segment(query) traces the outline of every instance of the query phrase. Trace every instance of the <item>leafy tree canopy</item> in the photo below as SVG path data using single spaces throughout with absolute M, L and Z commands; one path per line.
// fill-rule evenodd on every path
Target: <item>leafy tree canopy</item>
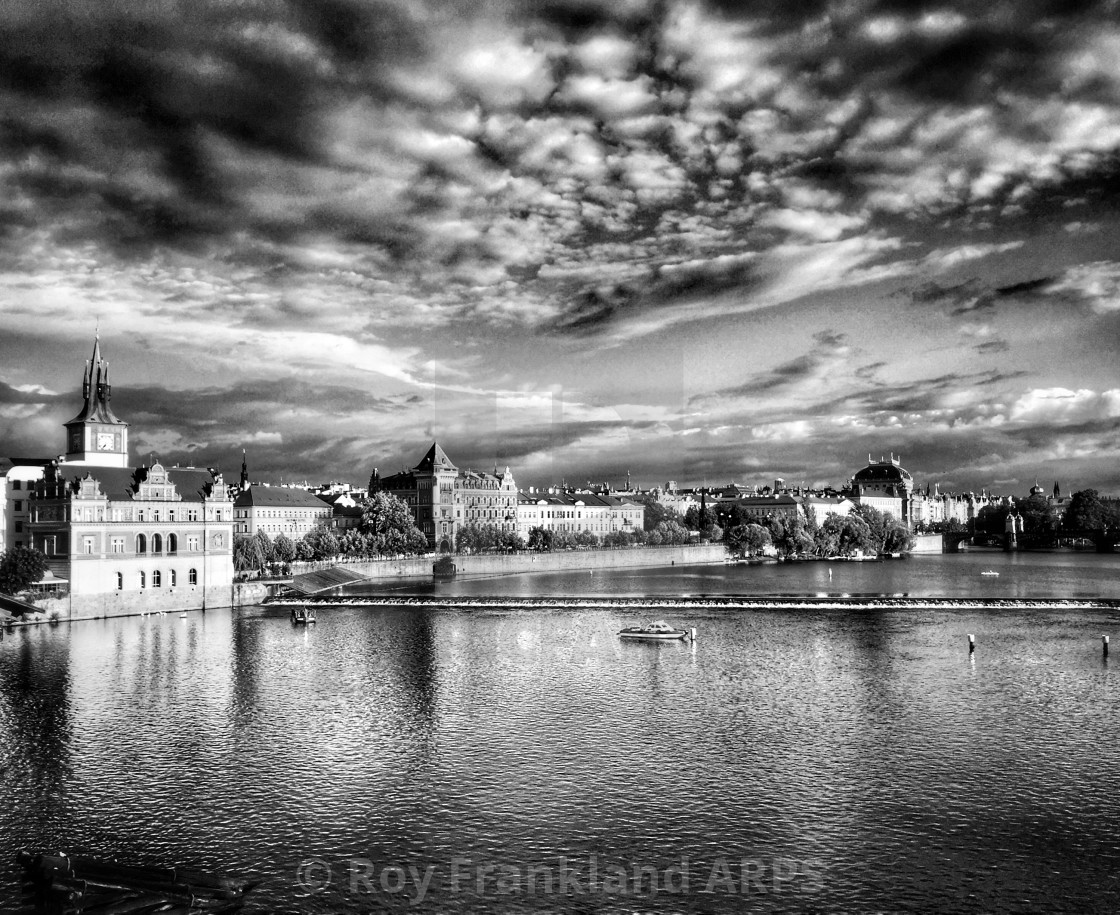
M 260 539 L 256 535 L 235 534 L 233 542 L 233 563 L 236 571 L 243 572 L 262 569 L 265 561 L 262 554 Z
M 667 521 L 683 522 L 680 513 L 673 509 L 659 503 L 654 495 L 647 493 L 634 495 L 634 500 L 642 503 L 645 507 L 643 525 L 646 532 L 656 529 L 660 523 Z
M 42 579 L 47 567 L 45 555 L 38 550 L 20 545 L 16 545 L 4 551 L 0 556 L 0 592 L 12 594 L 25 590 L 34 583 Z
M 410 509 L 403 500 L 387 492 L 378 492 L 364 502 L 361 522 L 358 530 L 363 538 L 359 548 L 366 555 L 426 552 L 428 547 L 426 538 L 416 526 Z

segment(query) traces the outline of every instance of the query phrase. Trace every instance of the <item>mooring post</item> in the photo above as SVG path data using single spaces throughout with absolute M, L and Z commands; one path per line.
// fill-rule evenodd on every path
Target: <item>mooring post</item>
M 1108 657 L 1109 649 L 1109 635 L 1102 635 L 1102 643 L 1103 657 L 1106 658 Z
M 696 640 L 696 635 L 697 631 L 695 627 L 691 627 L 689 631 L 690 635 L 690 641 L 695 642 Z M 1107 652 L 1107 645 L 1106 650 Z
M 971 654 L 975 651 L 975 635 L 970 633 L 969 635 L 968 633 L 969 653 Z

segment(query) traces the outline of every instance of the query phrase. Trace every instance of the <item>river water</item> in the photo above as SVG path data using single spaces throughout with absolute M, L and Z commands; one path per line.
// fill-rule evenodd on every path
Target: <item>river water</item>
M 261 880 L 246 909 L 250 912 L 674 912 L 785 911 L 1114 912 L 1120 905 L 1120 743 L 1116 739 L 1119 657 L 1103 658 L 1101 634 L 1120 634 L 1120 611 L 985 608 L 680 610 L 671 621 L 699 630 L 696 643 L 621 644 L 617 629 L 648 619 L 639 608 L 518 609 L 518 596 L 846 593 L 965 597 L 1119 597 L 1120 555 L 1053 553 L 915 557 L 904 562 L 690 567 L 633 572 L 523 576 L 432 586 L 390 584 L 367 592 L 510 596 L 509 608 L 346 607 L 321 610 L 311 630 L 291 626 L 286 609 L 260 607 L 22 629 L 0 641 L 0 911 L 18 908 L 17 848 L 54 848 L 145 863 L 205 867 Z

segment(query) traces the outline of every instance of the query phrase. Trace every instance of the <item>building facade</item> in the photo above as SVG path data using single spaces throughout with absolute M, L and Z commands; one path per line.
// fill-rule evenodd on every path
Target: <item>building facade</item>
M 114 594 L 118 602 L 101 602 L 96 605 L 106 613 L 144 612 L 145 596 L 176 594 L 173 605 L 180 608 L 205 606 L 208 590 L 221 589 L 228 595 L 232 580 L 233 505 L 220 474 L 211 469 L 165 467 L 157 461 L 141 467 L 128 467 L 128 425 L 112 414 L 107 366 L 101 357 L 99 341 L 95 341 L 92 361 L 87 362 L 83 382 L 84 408 L 66 425 L 67 454 L 44 465 L 29 494 L 28 544 L 44 553 L 54 579 L 68 584 L 72 601 Z
M 516 484 L 508 466 L 503 474 L 462 470 L 455 466 L 437 443 L 433 444 L 420 462 L 410 470 L 380 479 L 375 469 L 371 482 L 371 497 L 374 487 L 400 498 L 410 508 L 417 526 L 428 540 L 430 546 L 442 552 L 453 551 L 458 531 L 466 524 L 488 525 L 503 530 L 516 530 L 518 505 Z
M 303 489 L 258 485 L 252 485 L 238 493 L 233 503 L 235 530 L 238 534 L 253 535 L 262 530 L 271 538 L 283 534 L 296 541 L 320 525 L 330 526 L 334 510 L 327 501 Z
M 203 592 L 208 586 L 228 586 L 232 580 L 232 507 L 220 475 L 204 469 L 165 469 L 159 462 L 140 468 L 81 467 L 55 461 L 47 466 L 43 479 L 37 481 L 32 502 L 32 546 L 45 554 L 48 568 L 56 578 L 68 582 L 73 596 L 166 589 Z
M 19 546 L 30 547 L 31 543 L 29 523 L 31 518 L 30 500 L 35 483 L 43 477 L 44 468 L 51 462 L 46 459 L 31 459 L 13 458 L 0 469 L 0 480 L 3 484 L 4 499 L 0 504 L 0 552 L 10 547 Z
M 868 465 L 853 476 L 851 487 L 851 500 L 857 504 L 869 506 L 900 521 L 909 526 L 911 522 L 911 497 L 914 490 L 913 478 L 910 473 L 901 467 L 900 460 L 891 454 L 889 459 L 872 460 L 870 456 Z
M 548 491 L 544 492 L 531 491 L 518 494 L 516 532 L 527 541 L 530 531 L 535 528 L 573 533 L 590 532 L 600 539 L 610 533 L 643 531 L 645 506 L 640 503 L 605 495 L 587 492 Z

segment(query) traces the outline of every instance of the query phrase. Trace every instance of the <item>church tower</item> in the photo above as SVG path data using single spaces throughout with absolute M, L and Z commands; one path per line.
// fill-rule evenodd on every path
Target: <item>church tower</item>
M 83 381 L 84 406 L 78 415 L 65 424 L 67 445 L 66 462 L 99 466 L 124 468 L 129 466 L 128 439 L 128 425 L 114 415 L 110 406 L 111 387 L 108 378 L 108 365 L 102 358 L 97 334 L 91 360 L 86 363 Z

